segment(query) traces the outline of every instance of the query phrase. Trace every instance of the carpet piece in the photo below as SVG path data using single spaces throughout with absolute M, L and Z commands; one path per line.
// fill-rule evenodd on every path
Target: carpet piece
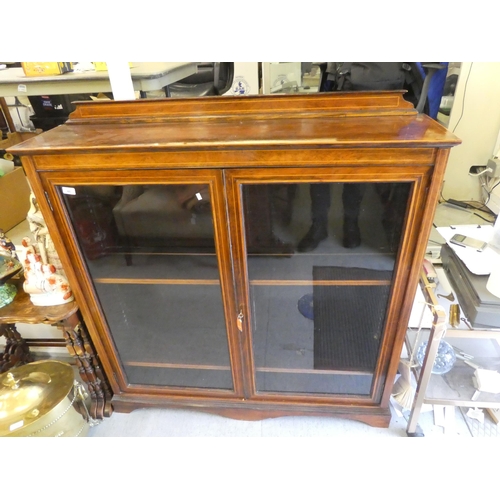
M 336 266 L 324 267 L 314 266 L 313 271 L 313 280 L 343 280 L 352 281 L 353 285 L 313 285 L 314 323 L 314 368 L 334 370 L 364 370 L 373 371 L 376 365 L 380 343 L 383 331 L 390 290 L 390 285 L 380 285 L 356 286 L 356 280 L 380 280 L 386 281 L 392 279 L 392 271 L 381 271 L 358 268 L 334 267 Z

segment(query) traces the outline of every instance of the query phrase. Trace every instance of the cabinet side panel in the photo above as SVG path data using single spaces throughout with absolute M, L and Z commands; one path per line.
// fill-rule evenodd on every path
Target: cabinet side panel
M 403 297 L 400 314 L 397 319 L 396 336 L 394 340 L 393 352 L 387 369 L 387 382 L 383 391 L 382 398 L 383 405 L 388 403 L 396 374 L 402 348 L 421 270 L 436 208 L 438 203 L 447 162 L 450 153 L 450 149 L 439 149 L 436 153 L 436 163 L 434 167 L 423 180 L 422 187 L 418 196 L 418 206 L 413 225 L 407 239 L 408 248 L 405 265 L 408 270 L 408 278 L 401 290 Z

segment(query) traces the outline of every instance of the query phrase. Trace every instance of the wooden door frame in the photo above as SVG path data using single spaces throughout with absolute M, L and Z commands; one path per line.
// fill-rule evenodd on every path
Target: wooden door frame
M 398 168 L 391 166 L 347 166 L 337 165 L 333 167 L 296 168 L 291 167 L 260 169 L 247 168 L 225 170 L 225 177 L 230 227 L 230 234 L 239 236 L 232 239 L 232 250 L 235 273 L 239 277 L 237 285 L 237 303 L 244 312 L 243 342 L 244 350 L 247 354 L 244 358 L 245 381 L 250 384 L 246 389 L 246 397 L 253 400 L 264 401 L 275 400 L 277 396 L 286 401 L 301 403 L 321 403 L 328 402 L 341 405 L 355 404 L 371 406 L 385 405 L 387 398 L 383 396 L 386 381 L 395 376 L 395 358 L 399 359 L 404 333 L 402 325 L 406 325 L 412 308 L 407 296 L 412 293 L 412 285 L 418 270 L 412 262 L 413 255 L 407 253 L 412 247 L 416 254 L 420 253 L 418 240 L 423 238 L 419 227 L 415 226 L 425 206 L 425 199 L 432 173 L 432 166 L 402 166 Z M 384 336 L 381 340 L 379 359 L 374 373 L 370 396 L 305 395 L 296 393 L 265 393 L 257 391 L 255 385 L 252 339 L 250 296 L 245 244 L 244 213 L 240 187 L 245 184 L 277 184 L 301 183 L 360 182 L 378 183 L 391 182 L 412 183 L 408 203 L 408 210 L 402 233 L 401 245 L 395 262 L 393 283 L 390 296 Z
M 229 234 L 226 222 L 227 218 L 224 196 L 224 185 L 222 172 L 217 169 L 207 169 L 192 171 L 186 176 L 186 170 L 175 169 L 161 170 L 123 170 L 119 172 L 101 169 L 97 169 L 91 173 L 82 171 L 47 171 L 39 172 L 40 181 L 45 192 L 34 194 L 45 204 L 50 199 L 49 210 L 44 212 L 52 214 L 47 219 L 47 224 L 57 250 L 88 327 L 91 337 L 102 360 L 115 395 L 167 395 L 173 399 L 198 398 L 241 398 L 243 389 L 240 348 L 238 341 L 236 320 L 237 316 L 231 264 Z M 77 243 L 76 235 L 70 223 L 70 217 L 57 189 L 58 186 L 91 185 L 176 184 L 191 184 L 201 183 L 210 185 L 214 226 L 214 234 L 220 274 L 220 283 L 227 330 L 226 334 L 234 386 L 232 390 L 215 389 L 159 387 L 149 385 L 127 384 L 125 373 L 112 340 L 112 336 L 105 321 L 105 316 L 99 305 L 98 297 L 84 263 L 85 261 Z

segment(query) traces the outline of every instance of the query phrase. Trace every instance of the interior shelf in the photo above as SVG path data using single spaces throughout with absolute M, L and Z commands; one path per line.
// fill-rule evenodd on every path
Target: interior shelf
M 288 373 L 324 375 L 372 375 L 371 371 L 351 370 L 336 370 L 320 369 L 322 370 L 314 369 L 297 369 L 260 367 L 256 367 L 255 370 L 259 372 L 276 373 Z
M 231 370 L 231 367 L 229 365 L 225 366 L 212 365 L 196 364 L 189 364 L 171 363 L 159 362 L 137 361 L 128 361 L 123 364 L 130 366 L 139 366 L 155 368 L 170 368 L 202 370 Z
M 310 285 L 321 286 L 387 286 L 392 283 L 388 280 L 373 281 L 365 280 L 340 281 L 332 280 L 252 280 L 248 283 L 253 286 L 306 286 Z M 199 279 L 160 279 L 162 278 L 148 279 L 118 278 L 95 278 L 93 281 L 100 284 L 155 284 L 178 285 L 219 285 L 221 281 L 214 279 L 215 280 Z
M 107 279 L 178 279 L 185 280 L 189 279 L 214 280 L 219 280 L 219 266 L 216 254 L 187 254 L 177 253 L 167 254 L 163 253 L 159 254 L 136 253 L 131 254 L 111 254 L 92 260 L 87 260 L 87 265 L 90 275 L 94 280 Z
M 93 283 L 105 284 L 144 285 L 158 284 L 159 285 L 220 285 L 220 280 L 186 279 L 140 279 L 118 278 L 96 278 Z

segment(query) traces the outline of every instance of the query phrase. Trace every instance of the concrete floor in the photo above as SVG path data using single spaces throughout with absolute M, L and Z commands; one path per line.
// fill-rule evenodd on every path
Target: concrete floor
M 115 413 L 108 419 L 90 429 L 89 436 L 94 437 L 289 437 L 370 437 L 378 438 L 391 437 L 405 437 L 407 423 L 404 417 L 397 416 L 394 412 L 389 428 L 385 429 L 376 428 L 362 423 L 345 419 L 326 417 L 283 417 L 250 422 L 231 419 L 195 411 L 174 409 L 140 409 L 128 414 Z M 424 413 L 419 423 L 426 437 L 472 437 L 458 409 L 455 429 L 444 432 L 443 428 L 434 425 L 432 412 Z

